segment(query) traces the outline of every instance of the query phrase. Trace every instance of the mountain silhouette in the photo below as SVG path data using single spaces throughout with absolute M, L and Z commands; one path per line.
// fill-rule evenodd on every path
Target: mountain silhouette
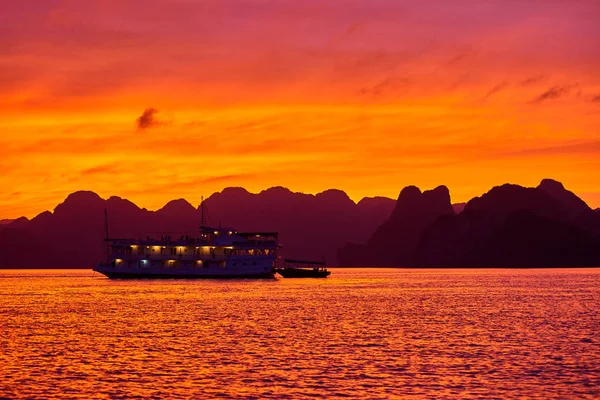
M 543 267 L 600 266 L 600 237 L 597 233 L 600 223 L 591 219 L 593 214 L 585 210 L 579 198 L 554 181 L 545 180 L 536 188 L 528 188 L 515 185 L 505 185 L 493 188 L 487 193 L 468 202 L 463 212 L 458 215 L 438 219 L 421 235 L 412 260 L 412 266 L 441 267 Z M 585 227 L 581 218 L 586 218 Z
M 402 190 L 392 214 L 375 232 L 365 244 L 348 243 L 338 251 L 339 260 L 342 265 L 358 266 L 443 267 L 551 267 L 600 266 L 600 223 L 597 213 L 591 210 L 584 201 L 568 190 L 559 182 L 545 178 L 537 188 L 531 188 L 510 184 L 495 187 L 481 196 L 473 198 L 463 206 L 451 205 L 448 189 L 442 186 L 430 191 L 421 192 L 417 187 L 409 186 Z
M 279 232 L 283 255 L 319 260 L 324 257 L 328 263 L 335 265 L 337 248 L 341 247 L 346 241 L 365 241 L 382 221 L 389 216 L 394 205 L 394 200 L 383 198 L 366 198 L 356 204 L 341 190 L 328 190 L 316 195 L 294 193 L 284 187 L 274 187 L 254 195 L 241 188 L 229 188 L 208 198 L 205 203 L 208 216 L 213 225 L 232 226 L 239 230 L 274 230 Z
M 464 209 L 466 205 L 466 202 L 461 202 L 463 203 L 455 203 L 452 205 L 454 213 L 457 214 L 461 213 Z
M 584 215 L 593 210 L 581 199 L 572 192 L 565 189 L 562 183 L 551 179 L 543 179 L 537 188 L 545 192 L 561 204 L 572 220 L 582 215 Z
M 445 267 L 575 267 L 600 266 L 600 211 L 591 209 L 587 204 L 557 181 L 545 179 L 535 188 L 509 184 L 498 186 L 464 204 L 451 204 L 449 189 L 443 186 L 421 192 L 415 185 L 404 188 L 396 201 L 382 197 L 364 198 L 356 204 L 342 191 L 333 189 L 314 195 L 293 192 L 283 187 L 274 187 L 255 194 L 239 187 L 227 188 L 208 197 L 203 206 L 208 225 L 234 228 L 241 231 L 276 231 L 280 232 L 281 255 L 289 258 L 324 259 L 331 265 L 356 266 Z M 0 268 L 91 268 L 103 255 L 104 209 L 108 211 L 109 237 L 136 238 L 165 234 L 181 235 L 197 233 L 201 222 L 201 210 L 183 199 L 172 200 L 156 211 L 150 211 L 120 197 L 102 198 L 91 191 L 80 191 L 71 194 L 52 211 L 45 211 L 30 220 L 24 217 L 0 224 Z
M 559 219 L 567 219 L 569 214 L 565 208 L 554 198 L 538 188 L 530 188 L 512 184 L 505 184 L 505 185 L 494 187 L 488 192 L 479 197 L 475 197 L 467 203 L 463 212 L 478 215 L 488 220 L 492 224 L 499 223 L 503 221 L 507 216 L 516 211 L 523 210 L 529 210 L 545 217 Z
M 178 199 L 167 202 L 167 204 L 160 209 L 156 211 L 156 214 L 167 217 L 182 218 L 190 217 L 194 216 L 196 212 L 196 208 L 185 199 Z
M 600 258 L 598 253 L 600 249 L 600 241 L 592 235 L 570 224 L 545 217 L 530 211 L 518 211 L 509 215 L 503 224 L 474 252 L 468 255 L 464 265 L 470 266 L 513 267 L 523 268 L 548 267 L 592 267 L 600 265 Z
M 0 251 L 7 256 L 0 259 L 0 268 L 90 268 L 101 259 L 103 252 L 104 222 L 104 208 L 108 213 L 110 237 L 135 238 L 160 235 L 168 232 L 174 235 L 197 234 L 201 221 L 201 211 L 182 199 L 170 201 L 157 211 L 144 209 L 125 199 L 114 197 L 104 200 L 94 192 L 80 191 L 71 194 L 51 212 L 46 210 L 31 220 L 22 218 L 0 226 Z M 395 203 L 391 198 L 366 198 L 356 204 L 342 191 L 330 190 L 314 195 L 295 193 L 283 187 L 275 187 L 254 195 L 242 188 L 227 188 L 209 197 L 204 203 L 209 225 L 231 227 L 241 231 L 279 231 L 282 248 L 281 254 L 286 257 L 317 259 L 325 258 L 332 265 L 336 264 L 335 253 L 346 241 L 365 241 L 378 225 L 389 216 Z M 31 247 L 37 249 L 34 256 L 29 256 Z
M 370 265 L 379 266 L 407 266 L 410 260 L 414 249 L 423 231 L 441 216 L 454 215 L 454 211 L 450 200 L 449 190 L 444 186 L 440 186 L 432 190 L 422 192 L 416 186 L 408 186 L 401 191 L 392 214 L 382 225 L 377 228 L 365 245 L 360 245 L 349 243 L 339 250 L 338 257 L 340 264 L 350 266 Z

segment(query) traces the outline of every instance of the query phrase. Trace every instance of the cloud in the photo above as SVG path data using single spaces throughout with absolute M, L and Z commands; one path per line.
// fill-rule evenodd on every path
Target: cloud
M 542 82 L 545 78 L 545 76 L 541 75 L 536 75 L 538 76 L 533 76 L 519 82 L 520 85 L 523 86 L 528 86 L 536 84 Z
M 150 128 L 160 124 L 160 122 L 155 119 L 155 114 L 157 114 L 158 110 L 154 108 L 147 108 L 142 114 L 141 116 L 136 119 L 137 126 L 138 130 L 141 130 Z
M 516 156 L 553 155 L 576 155 L 580 156 L 584 154 L 597 154 L 600 150 L 600 141 L 596 140 L 592 140 L 590 141 L 578 141 L 567 143 L 560 145 L 555 145 L 533 148 L 526 148 L 518 149 L 503 153 L 506 156 Z
M 593 102 L 600 102 L 600 94 L 596 95 L 593 97 L 592 98 L 590 101 Z
M 409 84 L 410 84 L 410 80 L 405 78 L 393 78 L 389 77 L 382 80 L 373 86 L 367 87 L 362 88 L 356 92 L 357 95 L 362 96 L 369 96 L 378 97 L 387 94 L 393 93 L 398 94 L 401 88 Z
M 507 82 L 503 82 L 495 86 L 484 96 L 484 100 L 486 100 L 490 97 L 496 93 L 509 87 L 509 85 Z
M 533 101 L 531 102 L 535 104 L 539 104 L 547 100 L 556 99 L 561 97 L 567 94 L 572 90 L 572 86 L 556 86 L 549 89 L 545 92 L 536 97 Z
M 108 174 L 117 174 L 121 171 L 120 170 L 117 166 L 117 165 L 112 164 L 109 164 L 105 165 L 101 165 L 83 170 L 82 172 L 81 170 L 81 175 L 87 175 Z

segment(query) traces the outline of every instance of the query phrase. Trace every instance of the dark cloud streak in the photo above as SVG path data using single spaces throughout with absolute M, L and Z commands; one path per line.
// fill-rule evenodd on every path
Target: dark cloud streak
M 572 86 L 556 86 L 549 89 L 545 92 L 541 94 L 532 101 L 533 104 L 539 104 L 547 100 L 557 99 L 567 94 L 572 90 Z
M 503 82 L 495 86 L 484 96 L 484 100 L 486 100 L 492 96 L 493 95 L 507 88 L 510 85 L 506 82 Z
M 519 82 L 519 85 L 522 86 L 528 86 L 536 84 L 542 82 L 545 78 L 545 76 L 541 75 L 536 75 L 538 76 L 533 76 Z
M 136 119 L 137 126 L 138 130 L 142 130 L 150 128 L 155 126 L 160 123 L 155 119 L 155 114 L 157 114 L 158 110 L 154 108 L 147 108 L 142 114 L 141 116 Z
M 410 84 L 410 80 L 405 78 L 397 78 L 389 77 L 382 80 L 378 83 L 372 86 L 359 89 L 356 93 L 359 96 L 367 96 L 380 97 L 380 96 L 393 94 L 395 95 L 399 94 L 402 88 Z

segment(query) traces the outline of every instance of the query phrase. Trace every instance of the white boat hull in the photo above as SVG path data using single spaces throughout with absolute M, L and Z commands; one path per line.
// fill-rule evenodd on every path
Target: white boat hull
M 258 266 L 222 267 L 179 269 L 157 268 L 133 268 L 108 266 L 100 264 L 93 269 L 109 278 L 118 279 L 203 279 L 248 278 L 273 278 L 274 276 L 272 265 L 264 266 L 256 265 Z

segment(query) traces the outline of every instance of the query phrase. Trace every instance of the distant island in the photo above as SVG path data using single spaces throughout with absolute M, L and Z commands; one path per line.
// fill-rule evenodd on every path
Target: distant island
M 452 204 L 449 190 L 445 186 L 423 191 L 413 185 L 402 189 L 397 200 L 380 197 L 366 198 L 355 204 L 343 191 L 333 189 L 314 195 L 293 192 L 283 187 L 274 187 L 253 195 L 243 188 L 227 188 L 209 197 L 205 203 L 212 224 L 244 230 L 279 231 L 282 254 L 286 257 L 324 259 L 333 266 L 448 268 L 519 268 L 600 267 L 600 211 L 591 209 L 585 202 L 557 181 L 545 178 L 537 187 L 531 188 L 508 184 L 498 186 L 466 203 Z M 172 232 L 196 232 L 200 224 L 200 210 L 183 199 L 173 200 L 157 211 L 149 211 L 119 197 L 104 199 L 92 192 L 80 191 L 70 195 L 51 212 L 45 211 L 32 219 L 0 220 L 0 268 L 91 268 L 103 257 L 104 209 L 108 211 L 110 237 L 139 238 L 151 233 Z
M 359 265 L 456 268 L 500 267 L 508 268 L 600 267 L 600 213 L 591 209 L 587 204 L 573 193 L 565 189 L 561 183 L 550 179 L 544 179 L 537 188 L 529 188 L 508 184 L 492 188 L 489 192 L 466 203 L 459 213 L 451 204 L 449 191 L 444 185 L 422 193 L 417 187 L 408 187 L 402 190 L 391 216 L 377 228 L 371 237 L 363 244 L 347 244 L 339 251 L 338 260 L 342 265 Z

